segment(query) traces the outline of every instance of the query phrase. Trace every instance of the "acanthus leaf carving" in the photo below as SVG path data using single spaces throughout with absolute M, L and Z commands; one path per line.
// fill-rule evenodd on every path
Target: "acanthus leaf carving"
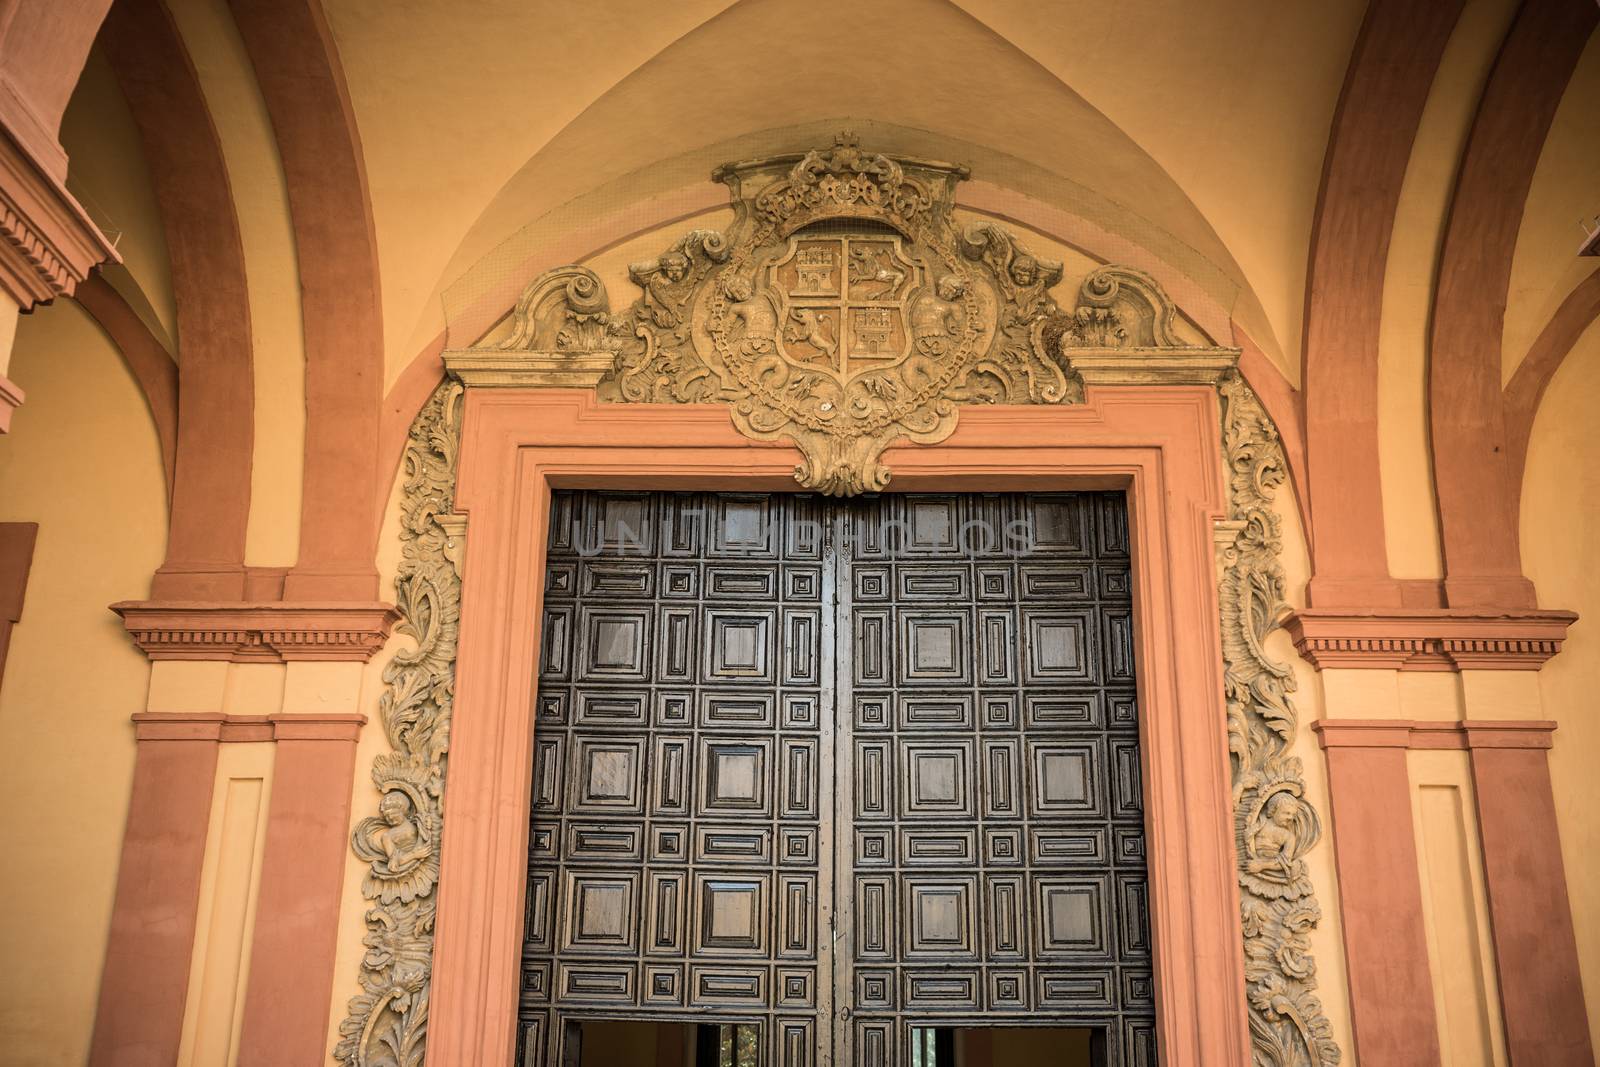
M 1268 656 L 1264 642 L 1287 614 L 1280 521 L 1271 504 L 1287 473 L 1276 431 L 1243 379 L 1231 371 L 1219 383 L 1223 417 L 1223 442 L 1229 480 L 1229 515 L 1219 539 L 1219 597 L 1245 962 L 1246 993 L 1254 1063 L 1262 1067 L 1335 1067 L 1342 1057 L 1315 991 L 1317 983 L 1309 936 L 1321 918 L 1305 857 L 1321 836 L 1320 820 L 1305 794 L 1302 762 L 1290 753 L 1299 720 L 1290 696 L 1296 685 L 1291 669 Z
M 461 580 L 456 564 L 462 553 L 463 524 L 452 510 L 464 388 L 452 380 L 440 386 L 413 424 L 405 451 L 402 496 L 402 554 L 395 582 L 401 620 L 395 631 L 414 639 L 414 648 L 399 651 L 384 669 L 379 714 L 391 750 L 375 758 L 371 777 L 380 794 L 379 815 L 359 820 L 352 834 L 352 849 L 368 866 L 361 893 L 373 904 L 365 914 L 367 929 L 359 977 L 363 992 L 350 1001 L 333 1057 L 347 1067 L 422 1067 L 426 1040 L 444 780 L 453 698 Z
M 626 331 L 621 323 L 613 319 L 604 283 L 589 269 L 577 266 L 565 266 L 545 273 L 521 295 L 513 312 L 513 331 L 498 347 L 503 350 L 530 351 L 574 351 L 617 348 Z

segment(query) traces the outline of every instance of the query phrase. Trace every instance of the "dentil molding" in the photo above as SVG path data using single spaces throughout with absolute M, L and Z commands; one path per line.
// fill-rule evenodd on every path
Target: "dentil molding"
M 231 662 L 343 661 L 365 662 L 382 647 L 399 614 L 392 605 L 375 602 L 364 603 L 304 602 L 230 603 L 187 601 L 124 601 L 112 605 L 136 644 L 152 660 L 226 661 Z
M 103 261 L 122 262 L 118 252 L 61 182 L 49 175 L 8 131 L 0 132 L 0 246 L 0 288 L 24 310 L 60 295 L 70 295 L 93 267 Z
M 1368 612 L 1337 609 L 1300 609 L 1289 616 L 1284 625 L 1299 653 L 1320 670 L 1328 668 L 1382 669 L 1416 671 L 1503 670 L 1536 670 L 1560 651 L 1568 628 L 1578 617 L 1569 611 L 1437 609 L 1390 609 Z

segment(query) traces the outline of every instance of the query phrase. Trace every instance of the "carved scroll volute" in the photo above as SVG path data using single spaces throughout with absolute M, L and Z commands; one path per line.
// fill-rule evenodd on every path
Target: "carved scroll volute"
M 545 273 L 524 291 L 513 310 L 511 334 L 497 346 L 505 350 L 530 351 L 578 351 L 602 349 L 614 350 L 628 332 L 622 323 L 613 320 L 608 296 L 602 281 L 589 269 L 578 266 L 566 266 Z
M 1107 265 L 1092 271 L 1080 286 L 1079 297 L 1064 341 L 1069 346 L 1121 348 L 1147 348 L 1180 347 L 1184 344 L 1173 332 L 1174 307 L 1157 281 L 1146 273 L 1129 267 Z

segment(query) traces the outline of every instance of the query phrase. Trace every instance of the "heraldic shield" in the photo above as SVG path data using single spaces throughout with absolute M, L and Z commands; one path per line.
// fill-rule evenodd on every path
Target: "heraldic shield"
M 911 332 L 906 312 L 913 294 L 924 288 L 926 269 L 905 256 L 901 239 L 895 235 L 822 231 L 789 237 L 786 253 L 765 268 L 766 291 L 775 297 L 781 325 L 779 350 L 788 361 L 798 366 L 832 370 L 844 384 L 856 374 L 896 366 L 911 350 Z
M 835 496 L 883 490 L 890 478 L 880 455 L 895 440 L 937 442 L 953 432 L 959 405 L 969 403 L 1069 403 L 1082 399 L 1082 382 L 1062 355 L 1060 342 L 1071 321 L 1048 292 L 1061 279 L 1062 265 L 1029 255 L 1001 227 L 981 222 L 961 230 L 954 219 L 954 186 L 967 175 L 961 166 L 868 154 L 843 135 L 830 150 L 727 165 L 715 174 L 734 192 L 735 222 L 727 232 L 694 229 L 655 260 L 629 267 L 642 298 L 620 316 L 605 310 L 594 284 L 583 287 L 584 319 L 564 327 L 571 333 L 587 329 L 615 357 L 599 388 L 601 399 L 629 402 L 727 402 L 738 430 L 752 437 L 793 440 L 805 459 L 796 476 L 804 486 Z

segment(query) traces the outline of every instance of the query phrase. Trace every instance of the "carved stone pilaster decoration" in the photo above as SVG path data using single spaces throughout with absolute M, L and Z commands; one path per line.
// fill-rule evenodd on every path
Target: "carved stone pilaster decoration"
M 1333 1067 L 1341 1056 L 1315 990 L 1316 970 L 1308 935 L 1321 919 L 1304 857 L 1320 838 L 1320 820 L 1305 795 L 1301 761 L 1290 753 L 1299 720 L 1289 694 L 1296 688 L 1292 670 L 1268 656 L 1263 643 L 1287 613 L 1281 563 L 1282 536 L 1271 502 L 1287 473 L 1276 431 L 1244 381 L 1231 371 L 1219 382 L 1230 499 L 1228 521 L 1222 525 L 1232 541 L 1219 545 L 1221 622 L 1245 961 L 1246 995 L 1256 1067 Z
M 641 295 L 627 310 L 613 314 L 599 278 L 582 267 L 563 267 L 534 281 L 513 309 L 511 334 L 497 345 L 445 352 L 449 372 L 471 386 L 593 386 L 602 400 L 636 403 L 724 403 L 740 431 L 755 439 L 792 439 L 805 457 L 795 476 L 806 487 L 840 497 L 884 489 L 890 479 L 880 454 L 895 441 L 936 442 L 953 433 L 961 404 L 1079 403 L 1086 382 L 1212 382 L 1237 359 L 1237 350 L 1179 342 L 1173 328 L 1174 308 L 1153 278 L 1130 268 L 1103 266 L 1083 281 L 1074 310 L 1059 308 L 1051 291 L 1063 278 L 1063 265 L 1031 254 L 1000 226 L 984 222 L 961 228 L 953 218 L 955 186 L 968 175 L 962 166 L 873 154 L 842 134 L 830 149 L 721 166 L 713 177 L 730 187 L 736 217 L 728 231 L 690 230 L 656 258 L 628 269 Z
M 361 891 L 370 902 L 360 977 L 363 993 L 351 999 L 333 1057 L 349 1067 L 420 1067 L 425 1057 L 443 793 L 453 696 L 461 581 L 458 565 L 464 550 L 464 522 L 452 513 L 463 394 L 461 384 L 451 381 L 440 386 L 413 424 L 404 457 L 402 512 L 402 555 L 396 579 L 397 631 L 415 640 L 415 648 L 398 652 L 386 668 L 378 712 L 391 750 L 376 757 L 371 774 L 381 796 L 378 816 L 361 819 L 353 833 L 353 850 L 369 867 Z

